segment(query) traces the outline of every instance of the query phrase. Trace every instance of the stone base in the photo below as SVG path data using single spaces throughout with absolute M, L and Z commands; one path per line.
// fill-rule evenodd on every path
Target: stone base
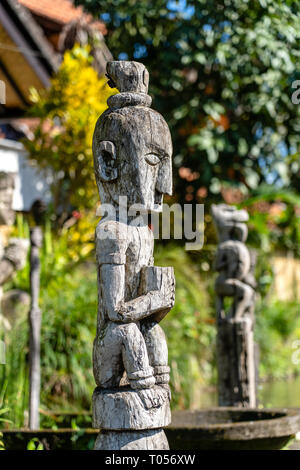
M 168 442 L 165 434 L 162 429 L 150 429 L 152 430 L 132 431 L 123 432 L 121 431 L 101 431 L 96 440 L 94 450 L 169 450 Z
M 135 390 L 128 387 L 124 387 L 117 389 L 106 389 L 96 388 L 93 395 L 93 427 L 97 429 L 112 430 L 120 431 L 127 430 L 147 430 L 163 428 L 171 423 L 171 415 L 169 403 L 170 399 L 170 392 L 168 386 L 159 386 L 157 385 L 149 389 Z

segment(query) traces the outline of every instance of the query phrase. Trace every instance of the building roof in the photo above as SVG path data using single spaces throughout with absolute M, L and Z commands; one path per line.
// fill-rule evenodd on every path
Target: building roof
M 6 101 L 4 105 L 0 105 L 0 119 L 10 117 L 15 117 L 23 113 L 23 111 L 29 103 L 29 90 L 33 86 L 39 90 L 48 86 L 52 73 L 58 67 L 59 61 L 59 57 L 48 42 L 41 29 L 36 23 L 28 10 L 20 5 L 17 0 L 1 0 L 0 9 L 0 79 L 4 81 L 6 86 Z
M 76 19 L 80 18 L 83 13 L 81 8 L 75 8 L 71 2 L 67 0 L 18 0 L 22 5 L 26 7 L 33 13 L 53 19 L 65 24 Z
M 98 26 L 100 31 L 105 35 L 106 33 L 106 29 L 105 24 L 99 21 L 95 21 L 91 15 L 84 13 L 82 7 L 75 7 L 71 0 L 18 0 L 22 5 L 29 9 L 32 14 L 35 15 L 46 18 L 53 21 L 64 25 L 71 22 L 71 21 L 78 20 L 83 17 L 88 23 L 92 22 Z
M 75 7 L 71 0 L 1 0 L 0 5 L 0 79 L 5 83 L 6 93 L 6 103 L 0 103 L 0 123 L 15 118 L 23 116 L 26 108 L 31 104 L 29 98 L 31 87 L 35 88 L 39 91 L 50 84 L 50 78 L 58 67 L 65 49 L 72 49 L 75 42 L 90 44 L 90 37 L 93 45 L 91 52 L 94 58 L 93 65 L 99 75 L 104 74 L 107 60 L 112 60 L 112 56 L 105 43 L 103 36 L 106 32 L 105 25 L 99 21 L 95 21 L 93 17 L 83 12 L 82 7 Z

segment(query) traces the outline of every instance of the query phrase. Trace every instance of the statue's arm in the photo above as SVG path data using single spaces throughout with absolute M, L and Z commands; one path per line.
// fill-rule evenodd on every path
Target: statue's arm
M 119 312 L 124 300 L 125 290 L 125 265 L 104 264 L 99 267 L 100 273 L 100 287 L 102 295 L 102 304 L 105 312 L 110 320 L 116 322 L 122 322 L 122 318 Z
M 136 322 L 157 312 L 163 309 L 172 308 L 174 301 L 174 293 L 167 297 L 163 295 L 162 291 L 157 290 L 151 291 L 125 303 L 125 265 L 113 264 L 102 264 L 100 267 L 100 278 L 102 295 L 103 307 L 110 321 L 127 323 L 132 322 Z
M 128 322 L 135 322 L 152 315 L 153 314 L 162 310 L 168 309 L 169 310 L 174 306 L 175 294 L 174 292 L 170 292 L 170 294 L 167 298 L 160 290 L 153 290 L 145 294 L 125 303 L 122 310 L 123 321 Z

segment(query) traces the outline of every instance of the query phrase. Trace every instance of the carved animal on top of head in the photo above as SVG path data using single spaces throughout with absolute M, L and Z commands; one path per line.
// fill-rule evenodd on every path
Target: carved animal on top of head
M 171 161 L 172 147 L 170 132 L 167 124 L 161 115 L 150 108 L 151 99 L 147 94 L 149 77 L 144 65 L 136 62 L 114 61 L 107 64 L 107 74 L 112 87 L 115 83 L 121 93 L 111 96 L 108 100 L 109 109 L 102 114 L 96 125 L 93 141 L 94 165 L 101 203 L 112 203 L 118 205 L 120 196 L 127 196 L 127 207 L 137 204 L 147 211 L 161 211 L 163 194 L 172 194 L 172 165 Z

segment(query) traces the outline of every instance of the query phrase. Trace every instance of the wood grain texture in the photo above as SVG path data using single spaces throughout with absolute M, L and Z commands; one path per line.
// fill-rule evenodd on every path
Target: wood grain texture
M 156 449 L 165 450 L 169 450 L 169 445 L 165 434 L 163 430 L 150 430 L 126 432 L 102 431 L 98 436 L 96 440 L 94 449 L 97 450 L 158 450 Z
M 170 394 L 168 387 L 164 387 L 156 385 L 151 388 L 147 388 L 137 391 L 133 390 L 129 387 L 123 387 L 118 390 L 105 390 L 98 388 L 94 391 L 93 398 L 93 427 L 101 429 L 112 430 L 132 430 L 155 429 L 167 426 L 171 421 L 171 416 L 169 404 Z

